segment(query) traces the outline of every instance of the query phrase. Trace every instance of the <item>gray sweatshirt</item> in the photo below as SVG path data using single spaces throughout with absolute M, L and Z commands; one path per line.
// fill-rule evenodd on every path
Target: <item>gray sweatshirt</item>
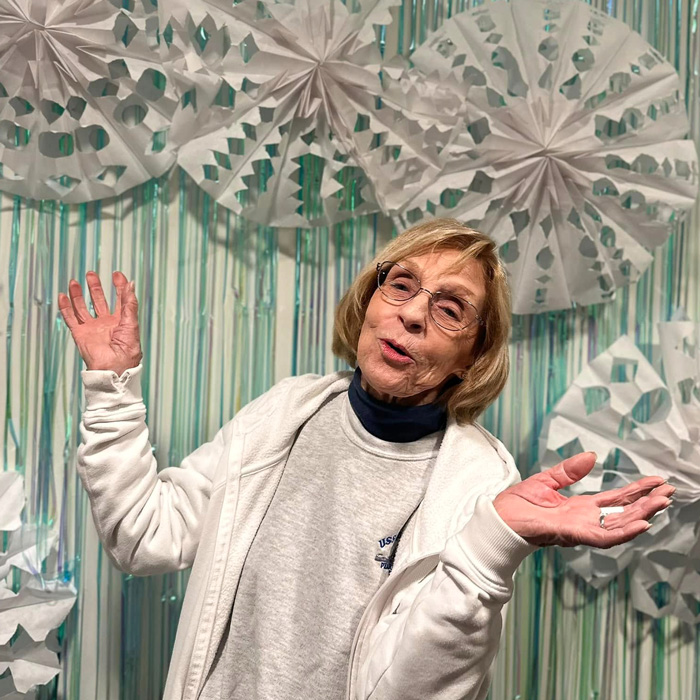
M 351 406 L 346 392 L 324 405 L 301 429 L 278 487 L 245 560 L 227 632 L 218 649 L 214 665 L 204 687 L 200 700 L 286 700 L 293 698 L 324 700 L 344 697 L 349 656 L 355 631 L 365 606 L 389 574 L 391 550 L 397 535 L 422 499 L 444 430 L 409 443 L 392 443 L 376 438 L 363 427 Z

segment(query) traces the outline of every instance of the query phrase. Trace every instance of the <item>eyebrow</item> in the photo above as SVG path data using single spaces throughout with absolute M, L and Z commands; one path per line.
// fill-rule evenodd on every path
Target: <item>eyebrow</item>
M 460 284 L 446 283 L 440 288 L 455 294 L 461 293 L 472 299 L 476 296 L 472 290 Z
M 463 294 L 472 301 L 475 299 L 476 295 L 471 289 L 459 283 L 449 282 L 440 285 L 439 291 L 446 291 L 456 295 Z M 404 267 L 420 279 L 420 277 L 416 269 L 412 263 L 407 261 L 399 263 Z

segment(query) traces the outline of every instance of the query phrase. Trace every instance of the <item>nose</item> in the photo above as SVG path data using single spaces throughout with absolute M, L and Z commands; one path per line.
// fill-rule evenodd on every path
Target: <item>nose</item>
M 421 289 L 417 295 L 402 304 L 398 309 L 400 318 L 405 328 L 412 332 L 420 332 L 425 328 L 428 322 L 429 304 L 431 298 L 430 293 L 425 290 Z M 424 296 L 421 292 L 426 292 Z

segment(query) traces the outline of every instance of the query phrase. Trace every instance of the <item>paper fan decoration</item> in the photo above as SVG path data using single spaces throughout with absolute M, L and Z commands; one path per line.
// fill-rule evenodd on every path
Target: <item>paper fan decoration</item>
M 0 0 L 0 190 L 32 198 L 57 198 L 67 202 L 79 202 L 113 196 L 164 172 L 175 160 L 167 134 L 177 99 L 159 63 L 157 7 L 143 0 Z
M 160 9 L 168 55 L 165 64 L 184 92 L 172 129 L 183 142 L 185 133 L 196 131 L 179 152 L 178 163 L 221 204 L 260 224 L 279 226 L 325 225 L 377 209 L 371 173 L 378 173 L 378 165 L 391 159 L 397 172 L 437 167 L 437 153 L 427 146 L 418 117 L 412 120 L 395 108 L 382 83 L 381 58 L 374 29 L 391 23 L 390 7 L 400 4 L 400 0 L 360 0 L 347 6 L 339 0 L 298 0 L 294 4 L 247 0 L 233 5 L 222 0 L 174 1 L 161 3 Z
M 48 579 L 40 573 L 44 561 L 54 548 L 58 540 L 57 532 L 44 528 L 21 524 L 19 517 L 26 503 L 22 476 L 16 472 L 0 473 L 0 513 L 8 516 L 0 519 L 0 530 L 11 530 L 6 551 L 0 551 L 0 674 L 9 669 L 12 678 L 0 678 L 0 698 L 6 697 L 10 700 L 20 697 L 34 686 L 48 683 L 60 670 L 59 658 L 55 652 L 56 644 L 50 632 L 62 624 L 76 601 L 77 593 L 71 582 L 55 579 Z M 33 575 L 15 592 L 3 582 L 13 567 Z M 11 642 L 19 630 L 17 637 Z
M 698 399 L 697 326 L 690 324 L 694 337 L 689 344 L 688 326 L 662 324 L 664 366 L 668 382 L 664 382 L 629 337 L 623 336 L 595 359 L 581 372 L 547 418 L 540 437 L 540 454 L 543 469 L 553 466 L 568 456 L 585 451 L 596 451 L 598 461 L 592 473 L 569 489 L 573 493 L 591 493 L 618 487 L 644 476 L 661 475 L 677 488 L 673 506 L 655 517 L 650 530 L 632 541 L 607 550 L 579 547 L 560 550 L 570 567 L 594 586 L 602 586 L 627 568 L 630 572 L 633 605 L 638 609 L 654 617 L 672 614 L 692 623 L 700 621 L 700 446 L 697 421 L 686 422 L 699 405 Z
M 50 631 L 59 627 L 65 619 L 75 603 L 76 591 L 72 585 L 55 581 L 45 582 L 43 585 L 33 578 L 15 594 L 10 590 L 0 586 L 0 645 L 7 644 L 20 625 L 34 642 L 45 641 Z
M 445 84 L 461 83 L 463 117 L 450 142 L 440 151 L 441 169 L 398 187 L 388 187 L 381 197 L 383 209 L 403 228 L 427 216 L 452 216 L 479 228 L 496 239 L 510 273 L 515 313 L 531 313 L 610 300 L 616 288 L 634 281 L 651 262 L 650 250 L 664 242 L 680 213 L 691 206 L 697 193 L 697 155 L 693 141 L 685 140 L 689 127 L 677 74 L 671 65 L 628 26 L 581 2 L 549 2 L 545 0 L 493 1 L 452 17 L 411 55 L 412 63 L 424 74 L 438 74 Z M 386 165 L 383 179 L 390 183 L 393 176 Z
M 0 678 L 0 700 L 36 700 L 36 691 L 30 691 L 27 693 L 21 693 L 16 690 L 10 676 Z
M 9 669 L 16 690 L 20 693 L 27 693 L 32 687 L 50 682 L 60 671 L 60 665 L 57 654 L 53 651 L 43 642 L 35 642 L 23 631 L 13 646 L 8 645 L 0 647 L 0 674 Z

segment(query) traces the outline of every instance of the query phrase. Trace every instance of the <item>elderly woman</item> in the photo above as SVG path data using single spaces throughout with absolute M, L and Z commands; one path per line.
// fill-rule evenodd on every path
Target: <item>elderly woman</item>
M 606 494 L 566 497 L 558 492 L 591 471 L 596 455 L 581 454 L 522 482 L 511 457 L 501 443 L 473 421 L 501 392 L 508 374 L 509 296 L 504 272 L 491 239 L 452 220 L 434 220 L 399 235 L 360 274 L 338 306 L 332 350 L 356 371 L 286 378 L 244 408 L 209 441 L 183 460 L 180 466 L 159 469 L 150 447 L 140 383 L 142 368 L 134 284 L 116 272 L 117 306 L 111 315 L 96 273 L 86 276 L 97 317 L 91 316 L 75 280 L 58 305 L 85 361 L 85 404 L 77 469 L 89 496 L 96 528 L 109 556 L 120 570 L 142 575 L 192 568 L 165 690 L 166 700 L 224 699 L 484 699 L 515 571 L 525 556 L 541 545 L 609 547 L 629 540 L 649 528 L 648 518 L 669 505 L 673 487 L 652 476 Z

